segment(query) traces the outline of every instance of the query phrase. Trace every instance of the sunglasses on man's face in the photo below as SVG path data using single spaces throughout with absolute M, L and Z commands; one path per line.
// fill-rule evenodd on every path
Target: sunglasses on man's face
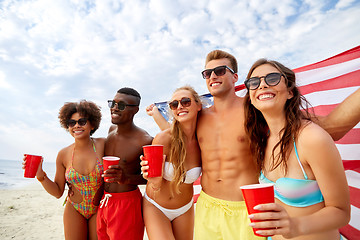
M 71 119 L 67 121 L 67 123 L 68 127 L 72 127 L 71 128 L 75 126 L 78 123 L 79 126 L 85 126 L 87 123 L 87 119 L 85 118 L 81 118 L 77 120 L 75 120 Z
M 246 80 L 245 81 L 244 83 L 248 90 L 255 90 L 259 87 L 261 82 L 261 78 L 263 78 L 265 82 L 268 86 L 275 86 L 279 84 L 281 79 L 281 76 L 285 76 L 283 74 L 279 73 L 270 73 L 265 76 L 259 77 L 253 77 Z
M 191 99 L 187 97 L 183 97 L 180 101 L 178 100 L 174 100 L 171 102 L 169 104 L 170 109 L 174 110 L 178 108 L 179 103 L 184 107 L 189 107 L 191 104 Z
M 225 75 L 226 71 L 227 68 L 233 75 L 235 73 L 231 68 L 225 65 L 223 66 L 219 66 L 212 69 L 206 69 L 201 73 L 204 79 L 206 79 L 210 78 L 210 77 L 213 71 L 216 75 L 217 76 L 221 76 Z
M 122 101 L 116 102 L 113 100 L 108 100 L 108 104 L 109 108 L 114 108 L 116 104 L 118 109 L 118 110 L 123 111 L 124 111 L 126 107 L 130 106 L 131 107 L 136 107 L 140 105 L 132 104 L 126 104 L 126 103 Z

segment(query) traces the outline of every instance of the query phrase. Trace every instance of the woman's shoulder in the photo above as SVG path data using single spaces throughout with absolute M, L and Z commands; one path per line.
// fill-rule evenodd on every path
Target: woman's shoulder
M 159 144 L 166 145 L 170 143 L 171 139 L 171 133 L 170 129 L 165 129 L 167 130 L 164 130 L 158 133 L 155 137 L 153 141 L 153 144 Z
M 103 137 L 99 138 L 92 138 L 95 143 L 98 144 L 105 144 L 106 138 L 101 138 Z
M 311 122 L 304 122 L 303 126 L 300 131 L 299 134 L 298 138 L 299 142 L 307 147 L 312 148 L 316 148 L 321 146 L 324 144 L 334 143 L 331 137 L 325 130 L 315 123 Z
M 61 149 L 58 153 L 57 158 L 57 162 L 64 163 L 63 161 L 66 161 L 67 157 L 71 155 L 72 152 L 74 147 L 74 143 L 71 144 Z

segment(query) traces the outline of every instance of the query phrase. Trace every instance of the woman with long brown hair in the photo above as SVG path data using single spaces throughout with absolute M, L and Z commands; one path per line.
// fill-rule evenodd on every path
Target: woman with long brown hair
M 198 95 L 190 85 L 176 89 L 169 104 L 174 119 L 170 128 L 163 131 L 156 135 L 153 141 L 152 145 L 163 145 L 166 158 L 164 165 L 162 177 L 154 178 L 147 178 L 148 172 L 147 160 L 142 157 L 142 169 L 143 175 L 148 181 L 143 203 L 143 213 L 147 234 L 150 239 L 162 239 L 166 240 L 173 239 L 193 239 L 194 217 L 193 194 L 193 182 L 200 176 L 201 170 L 201 166 L 200 151 L 196 135 L 196 131 L 197 117 L 202 107 L 200 99 Z
M 260 174 L 259 179 L 260 183 L 273 183 L 275 192 L 275 203 L 259 205 L 254 208 L 264 212 L 251 215 L 248 217 L 260 221 L 249 224 L 255 228 L 261 228 L 257 233 L 264 235 L 274 235 L 271 239 L 322 239 L 337 240 L 341 238 L 338 229 L 348 223 L 350 218 L 350 208 L 348 187 L 340 155 L 333 141 L 327 132 L 311 121 L 310 114 L 308 114 L 306 100 L 300 93 L 296 85 L 294 72 L 280 63 L 264 59 L 260 59 L 252 65 L 245 82 L 248 92 L 245 98 L 245 126 L 251 141 L 251 149 Z

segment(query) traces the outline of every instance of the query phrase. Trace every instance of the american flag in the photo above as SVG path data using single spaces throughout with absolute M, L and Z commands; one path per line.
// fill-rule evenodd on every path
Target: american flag
M 347 97 L 360 88 L 360 45 L 354 48 L 322 61 L 295 69 L 293 69 L 296 74 L 297 79 L 297 83 L 301 92 L 312 105 L 316 115 L 326 115 Z M 341 234 L 350 240 L 360 239 L 360 125 L 359 123 L 352 129 L 345 136 L 335 143 L 341 155 L 350 190 L 351 212 L 351 219 L 348 225 L 340 229 Z M 168 111 L 166 102 L 155 103 L 165 117 L 168 119 Z M 194 200 L 196 201 L 201 190 L 200 181 L 200 177 L 194 184 Z M 209 94 L 202 95 L 204 108 L 212 105 L 212 96 Z M 246 92 L 244 84 L 235 87 L 238 96 L 244 96 Z M 353 103 L 358 104 L 360 108 L 360 103 Z

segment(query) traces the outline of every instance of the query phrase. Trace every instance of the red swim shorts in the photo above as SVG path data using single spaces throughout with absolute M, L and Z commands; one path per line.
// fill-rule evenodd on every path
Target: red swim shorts
M 140 190 L 137 189 L 133 191 L 120 193 L 109 193 L 105 192 L 99 208 L 98 207 L 97 222 L 97 234 L 99 240 L 131 239 L 134 240 L 143 240 L 144 230 L 144 224 L 142 216 L 142 196 Z

